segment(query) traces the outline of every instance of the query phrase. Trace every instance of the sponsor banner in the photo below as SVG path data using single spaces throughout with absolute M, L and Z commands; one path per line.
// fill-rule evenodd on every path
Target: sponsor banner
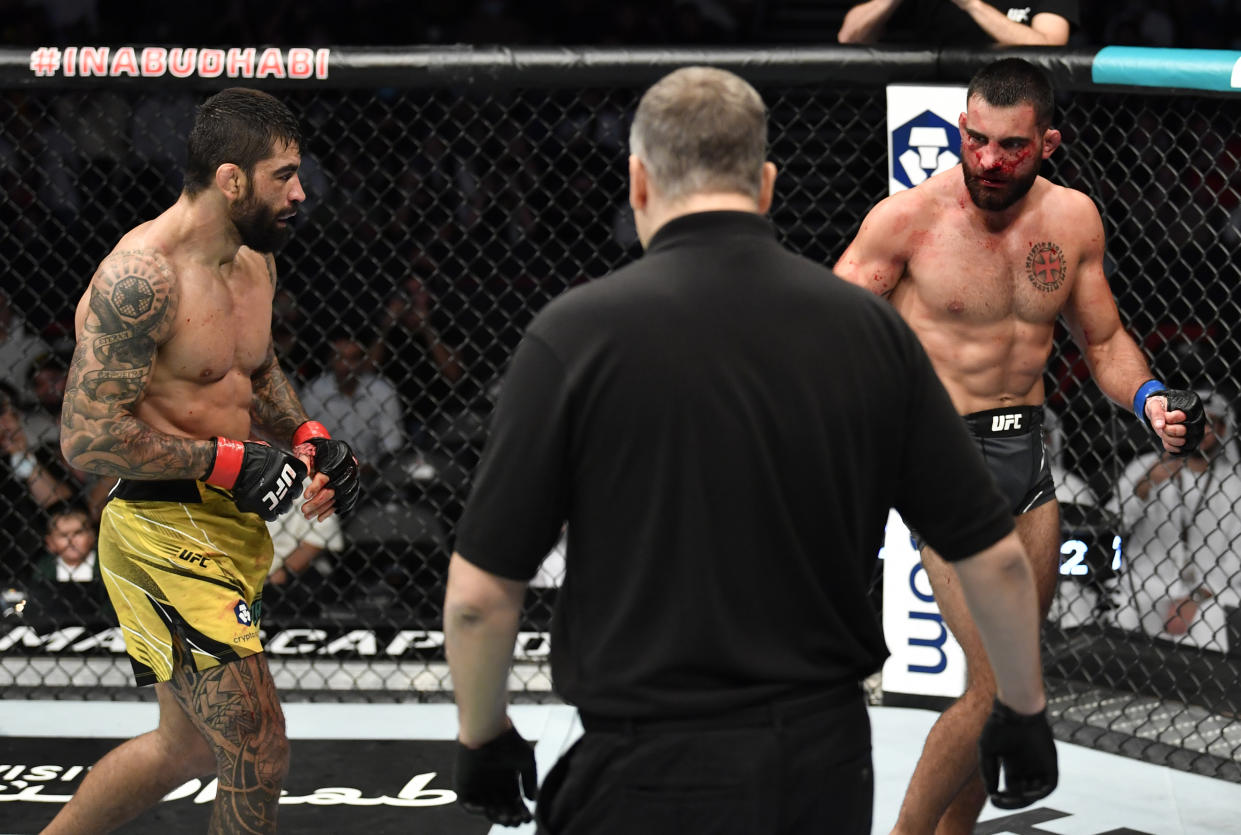
M 1241 50 L 1209 50 L 1107 46 L 1099 50 L 1094 59 L 1091 70 L 1091 79 L 1094 84 L 1200 90 L 1219 92 L 1241 92 Z
M 960 133 L 958 125 L 959 115 L 965 110 L 966 88 L 962 86 L 928 85 L 889 85 L 887 89 L 889 169 L 889 195 L 915 186 L 934 175 L 951 168 L 960 162 Z
M 884 560 L 883 627 L 891 655 L 883 667 L 882 685 L 884 692 L 953 698 L 964 692 L 965 674 L 964 652 L 945 627 L 908 529 L 894 509 L 889 515 L 884 549 L 880 552 Z M 960 161 L 959 114 L 965 110 L 966 87 L 953 85 L 888 85 L 887 90 L 890 194 L 919 185 L 930 177 L 956 166 Z
M 329 79 L 331 49 L 302 47 L 282 48 L 233 47 L 229 48 L 109 46 L 78 45 L 74 46 L 40 46 L 30 51 L 29 73 L 36 78 L 179 78 L 216 79 Z
M 417 832 L 423 835 L 486 833 L 492 828 L 484 818 L 462 811 L 450 784 L 456 743 L 448 740 L 295 740 L 291 741 L 291 764 L 278 811 L 281 832 Z M 122 741 L 118 739 L 77 739 L 5 737 L 0 774 L 0 819 L 6 832 L 36 832 L 45 827 L 76 790 L 92 764 Z M 170 792 L 154 810 L 145 813 L 124 830 L 131 833 L 206 832 L 218 783 L 213 777 L 193 779 Z
M 309 627 L 284 628 L 272 631 L 259 630 L 266 653 L 272 656 L 287 657 L 328 657 L 344 659 L 377 659 L 444 660 L 444 637 L 441 630 L 404 630 L 393 628 L 351 629 Z M 124 637 L 119 627 L 93 629 L 77 626 L 45 631 L 26 625 L 18 625 L 0 636 L 0 655 L 121 655 L 125 653 Z M 546 661 L 550 651 L 549 633 L 536 631 L 518 632 L 515 654 L 516 661 Z
M 885 692 L 940 697 L 956 697 L 964 692 L 966 672 L 964 652 L 949 632 L 941 616 L 918 552 L 912 542 L 909 529 L 893 509 L 889 514 L 884 547 L 880 554 L 884 561 L 883 626 L 890 655 L 883 668 L 882 687 Z

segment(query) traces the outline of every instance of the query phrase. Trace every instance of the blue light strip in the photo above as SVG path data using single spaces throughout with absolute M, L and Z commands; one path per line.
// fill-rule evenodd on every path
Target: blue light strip
M 1186 89 L 1241 93 L 1241 51 L 1229 50 L 1204 50 L 1109 46 L 1099 50 L 1094 59 L 1092 67 L 1092 81 L 1097 84 Z

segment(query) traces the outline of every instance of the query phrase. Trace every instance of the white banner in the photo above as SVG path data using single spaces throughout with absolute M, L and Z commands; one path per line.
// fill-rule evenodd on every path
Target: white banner
M 883 625 L 886 641 L 891 654 L 883 668 L 882 689 L 886 692 L 919 695 L 955 697 L 964 692 L 966 666 L 963 650 L 948 631 L 940 613 L 918 553 L 911 541 L 909 530 L 893 509 L 889 514 L 882 556 L 884 560 Z
M 891 655 L 883 668 L 882 687 L 886 693 L 957 697 L 964 691 L 965 667 L 963 651 L 944 625 L 916 550 L 911 545 L 908 529 L 894 510 L 887 524 L 884 565 L 883 627 Z M 954 167 L 960 160 L 959 114 L 965 110 L 966 88 L 962 86 L 926 85 L 891 85 L 887 86 L 889 171 L 889 194 L 919 185 L 931 176 Z
M 920 184 L 934 174 L 950 169 L 960 161 L 960 134 L 958 124 L 959 115 L 965 110 L 966 88 L 959 86 L 929 86 L 891 85 L 887 87 L 889 171 L 889 194 Z

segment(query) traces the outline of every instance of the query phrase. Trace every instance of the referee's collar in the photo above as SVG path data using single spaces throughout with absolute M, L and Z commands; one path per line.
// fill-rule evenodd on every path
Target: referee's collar
M 695 212 L 679 216 L 668 221 L 654 233 L 646 250 L 648 254 L 661 251 L 687 243 L 713 242 L 717 243 L 734 235 L 747 235 L 774 238 L 775 232 L 771 221 L 765 216 L 754 212 L 725 210 Z

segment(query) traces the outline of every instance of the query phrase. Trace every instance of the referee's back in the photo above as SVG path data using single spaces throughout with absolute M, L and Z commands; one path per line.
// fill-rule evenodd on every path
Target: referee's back
M 536 317 L 515 357 L 499 412 L 543 411 L 549 440 L 512 437 L 498 424 L 459 532 L 458 550 L 482 568 L 515 579 L 529 579 L 567 518 L 567 570 L 552 629 L 552 668 L 558 692 L 585 713 L 628 717 L 701 715 L 726 711 L 824 684 L 860 679 L 878 668 L 886 654 L 880 624 L 866 596 L 889 507 L 894 506 L 950 559 L 971 554 L 1003 535 L 992 496 L 960 497 L 952 489 L 957 462 L 976 454 L 917 340 L 891 306 L 778 245 L 769 221 L 754 213 L 721 211 L 682 215 L 658 229 L 644 257 L 621 271 L 558 298 Z M 485 539 L 474 523 L 483 514 L 507 537 Z M 515 445 L 531 444 L 527 467 L 513 467 Z M 495 459 L 522 472 L 487 472 Z M 563 445 L 549 466 L 544 443 Z M 522 494 L 540 497 L 523 508 Z

